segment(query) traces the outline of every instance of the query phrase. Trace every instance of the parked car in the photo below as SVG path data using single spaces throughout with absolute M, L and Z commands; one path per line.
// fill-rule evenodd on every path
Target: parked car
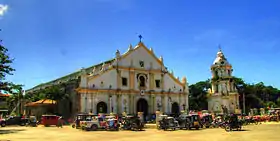
M 97 117 L 93 116 L 92 119 L 84 121 L 80 121 L 81 129 L 84 130 L 88 131 L 92 130 L 90 131 L 95 131 L 99 129 L 106 129 L 107 123 L 104 117 L 101 116 Z
M 5 119 L 0 119 L 0 123 L 1 127 L 5 127 L 7 125 L 17 125 L 24 126 L 28 123 L 28 119 L 27 118 L 23 118 L 20 116 L 11 116 Z
M 89 120 L 90 121 L 94 116 L 97 117 L 97 115 L 89 114 L 77 114 L 74 122 L 72 125 L 72 128 L 76 128 L 77 129 L 81 127 L 80 124 L 81 121 L 85 121 Z
M 166 116 L 168 117 L 164 117 L 159 121 L 159 125 L 158 129 L 160 130 L 161 129 L 166 130 L 170 129 L 172 130 L 176 130 L 178 127 L 178 121 L 176 121 L 174 117 L 170 117 Z
M 204 114 L 201 120 L 202 125 L 207 128 L 212 127 L 212 125 L 213 119 L 211 114 L 206 114 L 205 116 Z
M 195 128 L 197 130 L 202 127 L 201 121 L 199 115 L 197 114 L 191 114 L 190 117 L 191 115 L 190 120 L 190 126 L 189 127 L 190 129 Z
M 118 131 L 120 126 L 118 120 L 115 118 L 109 118 L 111 119 L 107 119 L 106 131 L 107 130 L 111 130 L 109 131 L 113 130 Z
M 124 130 L 130 130 L 134 131 L 141 130 L 144 128 L 144 122 L 141 121 L 138 116 L 126 116 L 124 117 L 123 118 L 122 123 L 122 127 L 120 127 Z
M 225 130 L 227 131 L 231 131 L 235 129 L 237 130 L 241 130 L 242 126 L 242 124 L 238 119 L 237 115 L 236 114 L 232 114 L 228 116 L 228 120 L 226 125 L 225 126 Z
M 190 127 L 191 116 L 187 114 L 183 114 L 179 116 L 177 120 L 178 120 L 178 125 L 180 129 L 187 129 L 187 131 Z
M 55 115 L 42 115 L 41 120 L 41 124 L 45 126 L 46 127 L 53 125 L 57 125 L 58 123 L 59 116 Z

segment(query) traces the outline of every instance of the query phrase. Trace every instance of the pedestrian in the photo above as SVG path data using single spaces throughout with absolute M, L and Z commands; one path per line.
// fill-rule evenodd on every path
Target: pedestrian
M 58 129 L 60 126 L 62 129 L 63 125 L 63 119 L 61 115 L 58 120 L 58 126 L 57 124 Z

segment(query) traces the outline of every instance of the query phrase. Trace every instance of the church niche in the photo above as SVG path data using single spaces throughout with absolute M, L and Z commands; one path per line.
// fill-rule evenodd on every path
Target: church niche
M 145 87 L 145 80 L 144 76 L 141 76 L 139 77 L 140 87 Z
M 138 75 L 137 73 L 138 86 L 144 88 L 146 87 L 147 77 L 147 76 L 148 75 L 139 73 Z

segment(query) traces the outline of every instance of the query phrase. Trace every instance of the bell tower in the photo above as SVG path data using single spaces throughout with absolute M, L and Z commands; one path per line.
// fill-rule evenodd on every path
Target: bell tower
M 236 88 L 235 87 L 232 74 L 233 71 L 232 66 L 228 61 L 220 48 L 213 63 L 211 66 L 211 71 L 212 75 L 211 82 L 212 88 L 207 92 L 209 92 L 208 97 L 208 110 L 215 113 L 234 113 L 238 108 L 239 110 L 239 95 Z

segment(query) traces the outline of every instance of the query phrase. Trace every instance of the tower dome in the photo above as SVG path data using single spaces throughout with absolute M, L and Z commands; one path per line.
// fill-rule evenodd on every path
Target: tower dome
M 215 59 L 213 63 L 213 65 L 229 65 L 229 63 L 226 58 L 221 49 L 218 50 L 220 51 L 218 51 Z

